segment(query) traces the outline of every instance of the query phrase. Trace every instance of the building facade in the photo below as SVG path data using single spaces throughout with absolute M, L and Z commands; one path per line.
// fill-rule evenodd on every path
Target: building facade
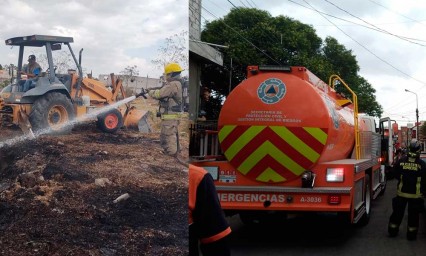
M 123 79 L 123 85 L 126 90 L 130 90 L 135 94 L 140 93 L 142 89 L 150 89 L 158 87 L 161 87 L 161 82 L 159 78 L 153 78 L 137 76 L 135 76 L 131 79 Z M 111 86 L 111 79 L 110 75 L 105 74 L 101 74 L 98 78 L 100 82 L 101 81 L 104 82 L 107 86 Z

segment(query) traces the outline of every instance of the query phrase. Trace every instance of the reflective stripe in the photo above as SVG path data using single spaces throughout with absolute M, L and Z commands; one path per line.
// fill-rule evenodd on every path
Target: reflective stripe
M 283 176 L 280 175 L 276 172 L 270 168 L 268 167 L 266 170 L 257 177 L 257 180 L 263 182 L 267 182 L 271 181 L 276 182 L 282 182 L 286 180 Z
M 417 177 L 416 188 L 416 194 L 414 194 L 402 192 L 403 182 L 403 176 L 401 173 L 400 180 L 400 181 L 397 188 L 397 195 L 406 198 L 419 198 L 423 197 L 423 195 L 420 189 L 421 187 L 421 177 Z
M 266 127 L 264 126 L 251 126 L 248 130 L 243 133 L 225 152 L 225 154 L 228 158 L 229 159 L 233 159 L 238 152 L 245 146 L 255 137 Z
M 273 126 L 249 126 L 225 125 L 220 128 L 219 133 L 219 141 L 226 157 L 229 161 L 237 170 L 251 179 L 263 182 L 281 182 L 294 179 L 301 175 L 303 171 L 310 168 L 319 158 L 326 144 L 328 136 L 327 129 L 316 127 L 295 127 Z
M 416 193 L 417 195 L 421 195 L 422 194 L 420 189 L 421 187 L 421 177 L 417 177 L 416 189 Z
M 399 189 L 397 192 L 397 195 L 405 198 L 421 198 L 422 196 L 423 195 L 417 194 L 413 194 L 401 192 Z
M 200 241 L 201 243 L 206 244 L 214 242 L 221 239 L 222 238 L 230 234 L 231 233 L 231 229 L 229 226 L 228 228 L 221 232 L 213 236 L 206 238 L 201 238 Z
M 320 155 L 296 136 L 292 133 L 285 127 L 273 126 L 269 127 L 275 131 L 278 135 L 300 153 L 313 162 L 317 160 L 318 159 Z
M 389 223 L 389 227 L 393 229 L 399 228 L 398 227 L 398 225 L 393 223 Z
M 224 127 L 220 129 L 219 134 L 219 138 L 226 138 L 236 127 L 236 125 L 230 125 L 228 126 L 224 126 Z
M 174 120 L 183 118 L 187 118 L 189 116 L 185 113 L 177 113 L 175 114 L 162 114 L 161 117 L 162 120 Z
M 295 162 L 285 154 L 276 147 L 271 143 L 272 142 L 267 141 L 258 148 L 239 166 L 239 170 L 244 174 L 247 174 L 254 166 L 267 155 L 269 155 L 282 165 L 296 173 L 299 176 L 305 169 Z
M 160 90 L 156 89 L 158 90 L 154 90 L 154 92 L 152 94 L 153 97 L 158 99 L 159 97 L 160 99 Z
M 416 227 L 412 227 L 408 226 L 407 229 L 409 232 L 413 232 L 418 230 L 418 228 Z
M 320 142 L 325 145 L 328 136 L 327 135 L 323 130 L 319 128 L 309 127 L 304 127 L 304 131 L 305 130 Z

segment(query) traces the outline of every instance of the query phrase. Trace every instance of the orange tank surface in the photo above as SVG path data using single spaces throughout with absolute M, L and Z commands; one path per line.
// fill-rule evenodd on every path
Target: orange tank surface
M 354 118 L 352 106 L 347 100 L 341 98 L 336 92 L 310 72 L 302 67 L 292 67 L 290 72 L 265 72 L 257 71 L 233 90 L 227 98 L 222 108 L 218 122 L 219 128 L 219 139 L 223 152 L 232 166 L 248 178 L 258 181 L 270 183 L 284 182 L 296 179 L 306 170 L 310 170 L 316 165 L 323 162 L 348 158 L 354 146 Z

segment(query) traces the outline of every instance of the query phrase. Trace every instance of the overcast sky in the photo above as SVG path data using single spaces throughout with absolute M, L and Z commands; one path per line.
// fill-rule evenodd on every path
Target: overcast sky
M 376 99 L 382 106 L 384 110 L 383 116 L 388 116 L 402 123 L 415 122 L 416 97 L 414 93 L 405 92 L 405 89 L 415 92 L 418 97 L 419 112 L 420 120 L 426 120 L 426 1 L 374 0 L 359 0 L 355 1 L 339 0 L 243 0 L 203 0 L 202 22 L 214 20 L 227 14 L 234 5 L 238 7 L 253 7 L 267 11 L 273 16 L 284 15 L 313 26 L 319 36 L 324 40 L 327 35 L 335 38 L 355 55 L 360 67 L 360 75 L 367 79 L 376 90 Z M 410 38 L 410 42 L 401 39 L 401 37 Z M 322 16 L 319 12 L 334 16 Z M 378 28 L 388 32 L 377 32 Z
M 159 46 L 165 43 L 165 39 L 183 31 L 188 31 L 188 0 L 89 0 L 43 0 L 39 1 L 21 0 L 0 0 L 0 64 L 17 64 L 18 47 L 11 48 L 5 45 L 5 40 L 13 37 L 37 34 L 45 35 L 68 36 L 74 38 L 73 49 L 78 59 L 78 51 L 84 47 L 82 66 L 88 72 L 92 71 L 94 76 L 101 74 L 118 73 L 128 66 L 137 65 L 140 76 L 148 76 L 157 78 L 162 74 L 162 70 L 158 70 L 150 61 L 157 58 Z

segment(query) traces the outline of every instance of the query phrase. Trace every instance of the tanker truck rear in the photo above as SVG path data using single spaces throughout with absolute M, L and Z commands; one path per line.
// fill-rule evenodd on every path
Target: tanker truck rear
M 254 222 L 265 217 L 269 218 L 271 212 L 281 213 L 286 217 L 289 213 L 314 212 L 335 213 L 351 223 L 367 224 L 371 211 L 371 203 L 378 195 L 383 194 L 386 184 L 384 168 L 380 168 L 381 148 L 384 133 L 376 127 L 374 117 L 358 114 L 357 95 L 336 75 L 330 77 L 329 86 L 304 67 L 289 67 L 249 66 L 247 78 L 232 91 L 223 104 L 217 124 L 196 123 L 191 130 L 191 139 L 190 154 L 194 164 L 205 168 L 213 176 L 222 207 L 227 215 L 239 214 L 243 222 Z M 344 86 L 351 95 L 346 97 L 336 91 L 334 86 Z

